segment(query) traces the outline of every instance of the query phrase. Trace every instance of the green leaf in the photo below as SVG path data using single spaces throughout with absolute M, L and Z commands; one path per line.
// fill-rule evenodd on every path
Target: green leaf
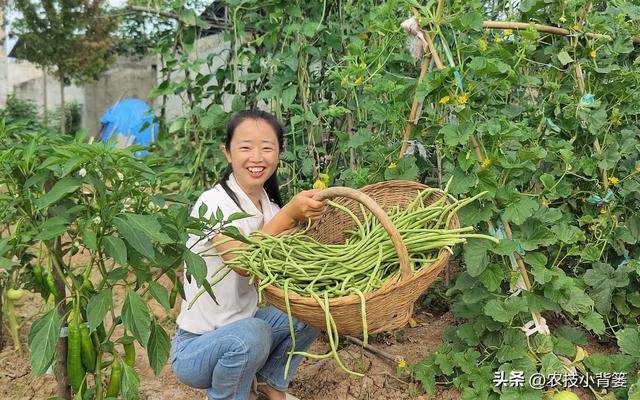
M 491 292 L 496 291 L 500 286 L 504 278 L 505 274 L 500 264 L 496 264 L 492 263 L 487 266 L 484 271 L 480 274 L 479 279 L 482 284 Z
M 122 377 L 121 384 L 123 397 L 127 400 L 137 400 L 139 397 L 139 383 L 140 385 L 139 377 L 134 368 L 129 366 L 125 363 L 122 363 Z
M 556 355 L 552 353 L 548 353 L 550 354 L 545 354 L 542 358 L 542 366 L 540 371 L 543 375 L 547 376 L 553 373 L 562 373 L 565 371 L 562 363 Z
M 151 324 L 151 330 L 147 348 L 149 364 L 157 377 L 160 373 L 168 360 L 170 353 L 170 349 L 171 345 L 169 337 L 162 327 L 154 322 Z
M 178 118 L 172 122 L 169 128 L 169 133 L 175 133 L 183 129 L 185 122 L 184 118 Z
M 137 251 L 146 258 L 153 262 L 155 261 L 155 255 L 153 246 L 150 240 L 145 233 L 135 228 L 127 221 L 117 216 L 113 221 L 122 237 Z
M 464 246 L 464 259 L 469 275 L 476 277 L 480 275 L 485 269 L 489 260 L 488 251 L 492 245 L 489 241 L 481 239 L 470 239 Z
M 50 191 L 35 201 L 35 205 L 37 210 L 47 207 L 61 199 L 67 194 L 75 192 L 82 184 L 82 180 L 74 177 L 67 176 L 59 181 L 52 187 Z
M 52 309 L 34 322 L 31 327 L 28 337 L 28 343 L 30 351 L 29 356 L 32 372 L 36 376 L 40 376 L 44 374 L 52 363 L 56 351 L 56 347 L 62 325 L 62 321 L 56 308 Z
M 593 264 L 594 268 L 587 270 L 583 276 L 584 283 L 592 287 L 590 293 L 594 300 L 596 309 L 603 315 L 607 315 L 611 309 L 612 295 L 615 288 L 622 287 L 626 287 L 629 283 L 628 273 L 623 269 L 614 270 L 609 264 L 597 262 Z
M 463 26 L 470 28 L 477 31 L 481 30 L 483 25 L 483 15 L 477 12 L 468 12 L 463 15 L 461 19 Z
M 527 311 L 527 305 L 526 300 L 520 297 L 510 297 L 503 301 L 495 299 L 491 300 L 485 305 L 484 310 L 485 314 L 491 317 L 496 321 L 506 323 L 510 322 L 518 313 Z
M 293 103 L 296 97 L 298 87 L 295 85 L 291 85 L 282 92 L 282 104 L 283 108 L 288 109 Z
M 637 328 L 626 328 L 616 332 L 616 336 L 620 350 L 624 353 L 628 354 L 635 357 L 640 357 L 640 334 Z
M 524 257 L 524 262 L 532 266 L 545 267 L 546 267 L 548 261 L 547 256 L 540 252 L 527 252 Z
M 132 227 L 145 233 L 151 239 L 163 244 L 171 243 L 174 241 L 162 231 L 162 225 L 158 221 L 157 216 L 153 215 L 144 215 L 127 213 L 123 215 Z
M 580 254 L 581 258 L 582 258 L 586 261 L 598 261 L 600 258 L 600 248 L 592 244 L 589 244 L 585 245 Z
M 516 249 L 517 247 L 515 241 L 507 239 L 501 239 L 499 243 L 492 248 L 490 250 L 494 253 L 500 255 L 509 255 L 513 253 Z
M 124 327 L 133 333 L 137 340 L 141 343 L 143 347 L 146 347 L 149 337 L 150 316 L 146 302 L 142 299 L 140 295 L 131 289 L 127 287 L 127 294 L 122 309 L 121 315 Z
M 182 22 L 189 26 L 195 26 L 196 24 L 196 15 L 193 9 L 188 9 L 186 8 L 181 10 L 181 18 Z
M 84 244 L 88 249 L 92 250 L 97 251 L 97 235 L 95 231 L 85 230 L 82 234 L 82 239 Z
M 559 240 L 563 242 L 569 244 L 573 244 L 579 241 L 585 240 L 585 235 L 583 231 L 579 228 L 575 226 L 569 225 L 565 223 L 552 226 L 551 231 L 555 233 Z
M 566 65 L 574 61 L 574 59 L 569 55 L 567 51 L 560 51 L 557 56 L 559 61 L 563 64 L 561 65 Z
M 104 236 L 103 239 L 103 245 L 105 252 L 109 257 L 113 258 L 118 265 L 125 266 L 127 265 L 127 251 L 126 246 L 123 240 L 115 236 Z
M 511 221 L 519 225 L 523 223 L 528 218 L 533 215 L 535 211 L 539 208 L 539 203 L 532 198 L 527 196 L 518 196 L 506 206 L 503 216 L 506 220 Z
M 161 305 L 167 310 L 171 309 L 169 301 L 169 294 L 166 288 L 156 282 L 150 282 L 150 288 L 149 292 L 158 302 Z
M 199 255 L 191 251 L 185 247 L 183 255 L 186 266 L 187 274 L 194 277 L 199 286 L 206 279 L 207 268 L 206 263 L 203 258 Z
M 596 312 L 592 311 L 585 314 L 579 315 L 579 319 L 580 323 L 584 325 L 584 327 L 592 331 L 597 335 L 604 334 L 605 330 L 605 326 L 604 321 L 602 316 Z
M 592 354 L 587 357 L 583 360 L 584 364 L 594 373 L 603 373 L 612 371 L 612 361 L 610 355 L 598 354 Z
M 39 228 L 40 232 L 37 236 L 35 236 L 34 240 L 40 240 L 44 241 L 53 239 L 65 233 L 68 227 L 68 223 L 66 219 L 62 217 L 54 217 L 46 220 Z
M 573 286 L 570 290 L 570 293 L 565 303 L 561 303 L 562 308 L 572 314 L 585 313 L 590 311 L 594 304 L 592 299 L 581 289 Z
M 112 297 L 112 292 L 110 288 L 104 288 L 99 294 L 92 296 L 87 305 L 87 320 L 90 331 L 94 331 L 104 320 L 107 313 L 113 304 Z

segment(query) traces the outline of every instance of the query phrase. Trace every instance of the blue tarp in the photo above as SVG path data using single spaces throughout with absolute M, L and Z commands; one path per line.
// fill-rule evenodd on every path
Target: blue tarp
M 134 144 L 148 146 L 154 141 L 157 136 L 158 128 L 157 123 L 153 122 L 154 115 L 150 108 L 144 101 L 137 99 L 122 99 L 107 110 L 101 119 L 101 141 L 105 142 L 114 135 L 116 139 L 116 146 L 120 148 L 127 147 Z M 137 157 L 147 154 L 146 150 L 134 153 Z M 142 130 L 139 129 L 148 121 L 148 126 Z

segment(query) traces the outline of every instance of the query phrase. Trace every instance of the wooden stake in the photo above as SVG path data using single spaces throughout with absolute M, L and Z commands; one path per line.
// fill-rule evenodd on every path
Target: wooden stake
M 417 111 L 420 105 L 420 103 L 417 98 L 417 91 L 414 95 L 411 112 L 404 132 L 403 139 L 398 159 L 402 159 L 408 145 L 408 141 L 411 136 L 412 130 L 415 124 L 417 115 Z M 418 80 L 418 86 L 419 86 L 427 72 L 430 61 L 430 55 L 425 55 L 422 60 L 421 71 Z

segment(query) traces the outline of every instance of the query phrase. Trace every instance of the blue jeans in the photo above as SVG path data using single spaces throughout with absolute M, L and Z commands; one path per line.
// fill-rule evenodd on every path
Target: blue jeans
M 240 320 L 201 335 L 191 333 L 178 328 L 171 349 L 171 362 L 174 373 L 181 382 L 192 387 L 206 389 L 209 400 L 248 400 L 255 375 L 275 389 L 282 391 L 286 390 L 301 360 L 301 356 L 294 355 L 286 378 L 284 375 L 285 367 L 291 347 L 291 338 L 287 314 L 270 306 L 258 310 L 255 317 Z M 318 335 L 319 331 L 294 318 L 294 327 L 296 347 L 294 351 L 306 351 Z

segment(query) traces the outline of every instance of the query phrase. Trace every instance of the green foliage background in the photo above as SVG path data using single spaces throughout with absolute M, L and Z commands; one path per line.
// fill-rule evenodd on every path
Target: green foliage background
M 254 105 L 271 110 L 288 125 L 280 173 L 283 190 L 288 194 L 308 188 L 321 172 L 330 175 L 332 185 L 360 186 L 387 179 L 415 179 L 438 186 L 453 176 L 452 193 L 467 197 L 487 190 L 485 198 L 462 211 L 461 222 L 485 230 L 488 222 L 499 228 L 502 220 L 510 225 L 514 236 L 495 247 L 470 241 L 458 259 L 464 268 L 446 294 L 456 316 L 466 321 L 450 330 L 437 353 L 408 369 L 429 393 L 434 391 L 436 378 L 461 388 L 464 398 L 542 399 L 542 391 L 530 388 L 495 388 L 491 382 L 495 371 L 560 372 L 575 366 L 581 374 L 612 371 L 629 373 L 628 387 L 614 390 L 616 398 L 638 398 L 635 382 L 640 353 L 632 344 L 640 341 L 637 319 L 640 314 L 639 208 L 640 131 L 637 125 L 640 103 L 638 47 L 632 43 L 639 33 L 640 6 L 624 1 L 596 1 L 588 13 L 586 1 L 466 2 L 446 1 L 441 18 L 436 18 L 436 2 L 415 3 L 410 1 L 257 2 L 223 1 L 228 10 L 230 30 L 220 32 L 230 45 L 213 54 L 193 55 L 198 30 L 207 24 L 181 5 L 175 10 L 184 18 L 177 36 L 158 49 L 166 61 L 165 74 L 172 74 L 152 92 L 157 96 L 180 94 L 192 112 L 168 124 L 163 145 L 168 160 L 179 153 L 191 179 L 183 187 L 197 192 L 209 186 L 224 165 L 217 151 L 229 113 Z M 407 49 L 408 40 L 399 23 L 416 11 L 423 27 L 430 26 L 445 68 L 433 68 L 418 84 L 419 66 Z M 537 32 L 532 26 L 523 30 L 482 29 L 485 19 L 559 26 L 570 31 L 569 37 Z M 398 153 L 414 95 L 425 104 L 413 132 L 414 152 L 398 160 Z M 607 359 L 600 355 L 576 358 L 578 346 L 585 344 L 588 336 L 619 346 L 620 353 Z M 551 337 L 537 334 L 527 338 L 520 328 L 532 318 L 532 312 L 540 312 L 554 323 Z M 516 251 L 523 260 L 534 288 L 512 297 L 519 274 L 511 266 L 510 256 Z M 576 63 L 581 65 L 586 89 L 581 94 L 575 74 Z M 216 56 L 225 59 L 223 68 L 206 70 Z M 469 139 L 477 137 L 482 159 L 478 159 Z M 586 32 L 606 34 L 611 40 L 591 38 Z M 177 39 L 181 51 L 171 53 Z

